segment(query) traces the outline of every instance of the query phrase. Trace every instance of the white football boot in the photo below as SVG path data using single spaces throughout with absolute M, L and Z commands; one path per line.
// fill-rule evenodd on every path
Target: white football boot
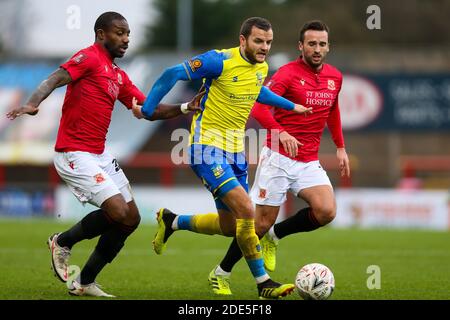
M 110 294 L 105 293 L 104 291 L 100 289 L 100 285 L 95 282 L 92 283 L 87 285 L 82 285 L 76 280 L 75 279 L 69 287 L 69 294 L 75 296 L 85 296 L 104 297 L 115 298 L 115 296 Z
M 71 253 L 70 249 L 66 247 L 60 247 L 57 243 L 57 238 L 60 233 L 56 233 L 49 237 L 47 241 L 48 248 L 50 249 L 51 255 L 51 265 L 56 277 L 63 282 L 67 282 L 68 276 L 68 263 Z

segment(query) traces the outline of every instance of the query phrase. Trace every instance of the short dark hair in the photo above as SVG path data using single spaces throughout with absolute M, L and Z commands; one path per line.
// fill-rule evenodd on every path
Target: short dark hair
M 108 30 L 114 20 L 126 20 L 122 15 L 116 12 L 106 12 L 102 14 L 97 18 L 97 19 L 94 26 L 94 31 L 96 35 L 99 29 L 106 30 L 104 31 Z
M 247 39 L 250 34 L 253 27 L 254 26 L 265 31 L 269 31 L 272 27 L 271 23 L 266 19 L 265 18 L 257 17 L 252 17 L 247 19 L 242 23 L 240 31 L 240 35 L 242 35 Z
M 305 32 L 309 30 L 322 31 L 326 31 L 329 35 L 329 27 L 323 22 L 319 20 L 313 20 L 304 24 L 301 30 L 300 29 L 299 41 L 303 43 L 304 39 Z

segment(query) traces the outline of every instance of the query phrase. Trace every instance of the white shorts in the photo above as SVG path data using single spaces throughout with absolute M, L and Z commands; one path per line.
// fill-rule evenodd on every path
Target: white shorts
M 57 171 L 61 178 L 65 181 L 72 192 L 81 203 L 89 203 L 99 207 L 104 201 L 113 196 L 121 193 L 128 204 L 133 198 L 129 182 L 123 171 L 119 166 L 115 158 L 107 151 L 100 155 L 87 152 L 76 151 L 74 152 L 57 152 L 54 157 L 54 164 Z
M 318 160 L 305 163 L 297 161 L 287 157 L 264 146 L 261 152 L 254 183 L 250 192 L 250 196 L 253 202 L 260 205 L 281 206 L 286 200 L 286 194 L 290 190 L 296 197 L 301 190 L 307 188 L 322 185 L 327 185 L 332 186 L 328 176 Z

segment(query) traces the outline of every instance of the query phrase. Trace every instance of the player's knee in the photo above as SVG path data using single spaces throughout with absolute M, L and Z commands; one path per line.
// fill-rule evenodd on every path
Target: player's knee
M 137 208 L 130 207 L 128 213 L 127 219 L 126 220 L 126 224 L 130 226 L 136 226 L 136 227 L 140 224 L 141 220 L 141 217 Z
M 321 206 L 314 208 L 313 207 L 313 212 L 317 221 L 323 226 L 333 221 L 336 215 L 336 209 L 334 205 L 321 205 Z
M 221 224 L 220 227 L 222 232 L 224 236 L 229 237 L 234 237 L 236 234 L 236 224 L 234 223 L 229 223 L 225 224 Z
M 132 223 L 133 226 L 137 226 L 139 225 L 141 221 L 141 217 L 139 213 L 139 212 L 136 213 L 138 214 L 134 216 Z
M 108 212 L 114 221 L 121 224 L 129 224 L 130 215 L 129 217 L 129 215 L 130 211 L 128 206 L 125 202 L 124 204 L 117 205 L 111 210 L 110 211 L 112 212 Z
M 237 217 L 245 219 L 254 219 L 255 215 L 255 211 L 253 205 L 251 201 L 247 201 L 249 202 L 243 203 L 241 204 L 238 209 L 236 213 Z
M 259 219 L 255 221 L 255 231 L 259 238 L 262 238 L 269 230 L 272 225 L 273 224 L 269 221 L 265 219 Z

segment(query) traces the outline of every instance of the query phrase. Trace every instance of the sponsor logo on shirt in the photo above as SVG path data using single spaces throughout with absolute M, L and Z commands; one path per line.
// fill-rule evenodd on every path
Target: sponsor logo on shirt
M 201 60 L 197 59 L 193 60 L 189 60 L 188 63 L 192 71 L 192 72 L 196 72 L 200 67 L 201 69 L 202 64 Z
M 69 166 L 73 171 L 74 169 L 74 164 L 71 160 L 71 162 L 69 162 Z
M 230 95 L 229 93 L 229 98 L 236 101 L 252 101 L 252 100 L 256 101 L 258 97 L 258 95 L 254 95 L 240 94 L 235 94 L 231 93 Z
M 119 94 L 119 90 L 120 90 L 118 85 L 114 82 L 112 80 L 108 79 L 108 91 L 116 100 Z
M 336 89 L 334 80 L 328 80 L 328 89 L 330 90 L 334 90 Z
M 238 76 L 235 76 L 232 78 L 232 82 L 237 82 L 238 80 Z
M 305 80 L 303 79 L 301 79 L 300 82 L 303 87 L 305 83 Z
M 94 175 L 94 180 L 95 178 L 96 183 L 99 183 L 97 184 L 104 182 L 106 180 L 103 176 L 102 173 L 97 173 L 99 174 Z
M 337 97 L 338 96 L 333 93 L 320 91 L 307 91 L 306 94 L 306 99 L 305 104 L 310 106 L 314 106 L 321 107 L 321 106 L 332 107 Z

